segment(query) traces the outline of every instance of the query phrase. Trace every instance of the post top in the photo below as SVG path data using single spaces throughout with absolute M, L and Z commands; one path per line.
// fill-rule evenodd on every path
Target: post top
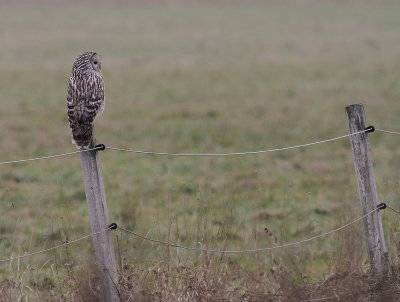
M 345 107 L 347 111 L 348 110 L 356 107 L 363 107 L 365 106 L 361 103 L 357 104 L 352 104 Z

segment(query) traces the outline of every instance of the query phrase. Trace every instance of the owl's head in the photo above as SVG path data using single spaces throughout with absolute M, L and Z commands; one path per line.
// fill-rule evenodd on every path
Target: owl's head
M 84 52 L 76 59 L 73 65 L 72 72 L 75 75 L 82 75 L 91 73 L 96 72 L 101 73 L 101 60 L 99 55 L 95 52 Z

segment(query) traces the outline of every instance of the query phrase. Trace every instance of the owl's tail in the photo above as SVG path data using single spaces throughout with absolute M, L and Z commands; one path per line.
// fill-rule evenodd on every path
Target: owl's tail
M 72 143 L 76 145 L 79 150 L 81 148 L 79 147 L 83 147 L 85 149 L 89 148 L 92 138 L 93 129 L 93 125 L 91 123 L 85 124 L 75 123 L 77 124 L 71 125 L 72 131 Z

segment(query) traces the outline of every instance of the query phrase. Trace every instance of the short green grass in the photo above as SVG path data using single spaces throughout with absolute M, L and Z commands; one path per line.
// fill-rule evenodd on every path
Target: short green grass
M 260 4 L 250 5 L 195 4 L 181 5 L 77 4 L 0 5 L 0 161 L 12 160 L 73 151 L 66 115 L 66 86 L 73 60 L 84 50 L 96 50 L 102 55 L 104 80 L 106 85 L 106 112 L 96 122 L 97 140 L 109 146 L 164 152 L 207 153 L 251 151 L 299 144 L 346 134 L 348 130 L 344 107 L 353 103 L 365 103 L 368 123 L 380 128 L 400 130 L 400 34 L 400 4 L 314 4 L 299 5 Z M 232 157 L 161 157 L 109 151 L 100 154 L 111 221 L 142 234 L 191 246 L 243 249 L 266 246 L 303 239 L 335 228 L 360 215 L 351 151 L 348 138 L 335 142 L 285 152 Z M 3 258 L 56 245 L 68 238 L 74 239 L 90 232 L 90 228 L 78 155 L 48 160 L 0 166 L 0 253 Z M 337 263 L 346 248 L 358 254 L 353 263 L 363 263 L 367 257 L 362 251 L 362 227 L 358 224 L 356 236 L 334 235 L 298 247 L 255 255 L 237 255 L 230 258 L 251 270 L 278 257 L 288 267 L 299 269 L 317 279 L 329 273 L 332 263 Z M 54 268 L 60 263 L 81 271 L 93 266 L 94 254 L 90 239 L 68 248 L 9 263 L 0 263 L 1 279 L 24 280 L 31 289 L 57 291 L 57 282 L 68 277 Z M 375 133 L 370 136 L 380 199 L 398 208 L 400 137 Z M 117 232 L 122 236 L 120 255 L 123 263 L 149 265 L 165 258 L 165 247 L 147 243 Z M 396 259 L 399 225 L 398 218 L 390 213 L 383 213 L 387 241 L 392 257 Z M 200 255 L 174 251 L 171 258 L 194 262 Z M 22 288 L 24 295 L 34 295 L 26 288 Z M 265 227 L 273 233 L 272 238 L 264 231 Z

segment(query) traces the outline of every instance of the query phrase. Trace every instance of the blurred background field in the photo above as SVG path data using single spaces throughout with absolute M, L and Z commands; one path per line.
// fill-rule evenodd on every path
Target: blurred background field
M 202 3 L 157 4 L 89 2 L 69 4 L 61 1 L 55 4 L 50 2 L 0 3 L 0 161 L 4 161 L 73 151 L 66 114 L 66 87 L 73 61 L 82 51 L 91 50 L 101 53 L 106 93 L 106 111 L 96 122 L 97 141 L 109 146 L 151 151 L 193 153 L 243 152 L 294 145 L 348 134 L 344 106 L 356 103 L 365 103 L 368 123 L 382 129 L 400 130 L 400 4 L 388 2 L 351 3 L 330 1 L 322 3 L 271 2 L 246 4 Z M 141 234 L 190 246 L 236 249 L 270 246 L 303 239 L 328 231 L 361 215 L 349 139 L 320 145 L 270 154 L 212 158 L 162 157 L 107 151 L 100 154 L 111 221 Z M 2 259 L 52 246 L 88 234 L 90 228 L 78 155 L 42 161 L 0 166 L 0 254 Z M 249 255 L 231 255 L 220 260 L 229 267 L 241 268 L 246 272 L 226 284 L 225 290 L 256 288 L 261 281 L 242 281 L 263 278 L 263 291 L 272 290 L 277 284 L 266 274 L 278 266 L 296 274 L 298 282 L 312 282 L 323 279 L 339 269 L 365 268 L 366 254 L 364 250 L 362 224 L 347 231 L 293 248 Z M 10 297 L 26 296 L 39 301 L 68 298 L 83 299 L 75 290 L 76 284 L 84 284 L 87 270 L 95 272 L 93 247 L 90 239 L 73 246 L 11 263 L 0 263 L 2 284 L 10 284 Z M 120 267 L 148 270 L 165 263 L 178 268 L 182 265 L 192 269 L 204 264 L 204 255 L 170 249 L 114 232 Z M 375 133 L 370 135 L 379 199 L 399 209 L 399 168 L 400 137 Z M 393 262 L 398 258 L 399 216 L 383 212 L 386 240 Z M 247 278 L 256 271 L 256 278 Z M 222 296 L 229 301 L 229 293 Z

